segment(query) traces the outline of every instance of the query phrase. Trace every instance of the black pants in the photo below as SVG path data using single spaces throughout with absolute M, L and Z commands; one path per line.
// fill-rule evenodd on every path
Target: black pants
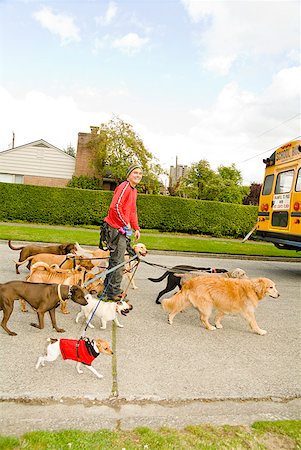
M 127 240 L 125 235 L 120 233 L 117 229 L 112 227 L 106 223 L 104 223 L 102 234 L 105 239 L 106 245 L 110 252 L 109 265 L 108 269 L 114 268 L 120 263 L 124 262 L 124 258 L 127 246 Z M 104 283 L 105 287 L 105 291 L 108 298 L 112 298 L 121 293 L 122 291 L 120 287 L 121 285 L 123 275 L 124 267 L 122 267 L 114 271 L 113 271 L 106 276 Z

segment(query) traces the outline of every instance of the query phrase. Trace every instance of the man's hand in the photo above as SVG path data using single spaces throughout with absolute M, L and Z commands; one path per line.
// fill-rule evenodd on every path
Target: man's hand
M 135 241 L 138 241 L 140 238 L 140 230 L 136 230 L 134 234 L 135 238 Z

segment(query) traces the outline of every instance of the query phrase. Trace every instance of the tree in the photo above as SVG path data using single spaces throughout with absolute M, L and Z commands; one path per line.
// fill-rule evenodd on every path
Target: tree
M 64 151 L 65 153 L 75 158 L 76 154 L 75 148 L 73 147 L 71 143 L 70 143 Z
M 157 183 L 161 184 L 158 177 L 163 171 L 152 154 L 145 147 L 142 140 L 134 130 L 132 126 L 114 115 L 108 123 L 102 123 L 99 128 L 92 131 L 92 138 L 89 145 L 92 150 L 93 154 L 92 164 L 95 169 L 97 175 L 101 180 L 105 177 L 111 178 L 118 183 L 125 179 L 127 169 L 130 164 L 137 163 L 142 167 L 144 175 L 142 182 L 145 190 L 154 190 Z
M 193 164 L 187 177 L 182 179 L 176 189 L 174 194 L 181 196 L 206 200 L 213 200 L 217 201 L 241 204 L 243 199 L 248 193 L 248 188 L 241 185 L 242 181 L 242 177 L 240 171 L 236 168 L 234 163 L 230 166 L 219 166 L 216 173 L 211 169 L 208 160 L 201 160 L 198 162 Z
M 248 195 L 244 197 L 243 202 L 244 205 L 258 205 L 259 203 L 260 192 L 261 190 L 262 185 L 258 183 L 253 182 L 250 186 L 250 191 Z

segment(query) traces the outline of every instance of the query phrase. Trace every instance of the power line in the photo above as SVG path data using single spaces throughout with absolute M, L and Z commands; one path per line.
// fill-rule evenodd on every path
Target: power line
M 280 146 L 276 145 L 278 146 L 275 146 L 269 149 L 264 151 L 249 158 L 240 162 L 241 163 L 243 163 L 255 158 L 264 154 L 268 152 L 270 152 L 277 149 Z M 296 137 L 289 140 L 289 141 L 287 142 L 292 141 L 299 139 L 301 137 L 300 135 Z

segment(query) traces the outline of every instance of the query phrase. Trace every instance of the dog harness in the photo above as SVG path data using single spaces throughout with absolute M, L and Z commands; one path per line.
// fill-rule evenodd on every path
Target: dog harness
M 91 365 L 93 361 L 99 354 L 95 350 L 93 344 L 93 340 L 92 342 L 87 338 L 83 339 L 76 340 L 66 339 L 60 339 L 60 348 L 61 354 L 63 359 L 70 359 L 75 361 L 80 362 L 86 365 Z

